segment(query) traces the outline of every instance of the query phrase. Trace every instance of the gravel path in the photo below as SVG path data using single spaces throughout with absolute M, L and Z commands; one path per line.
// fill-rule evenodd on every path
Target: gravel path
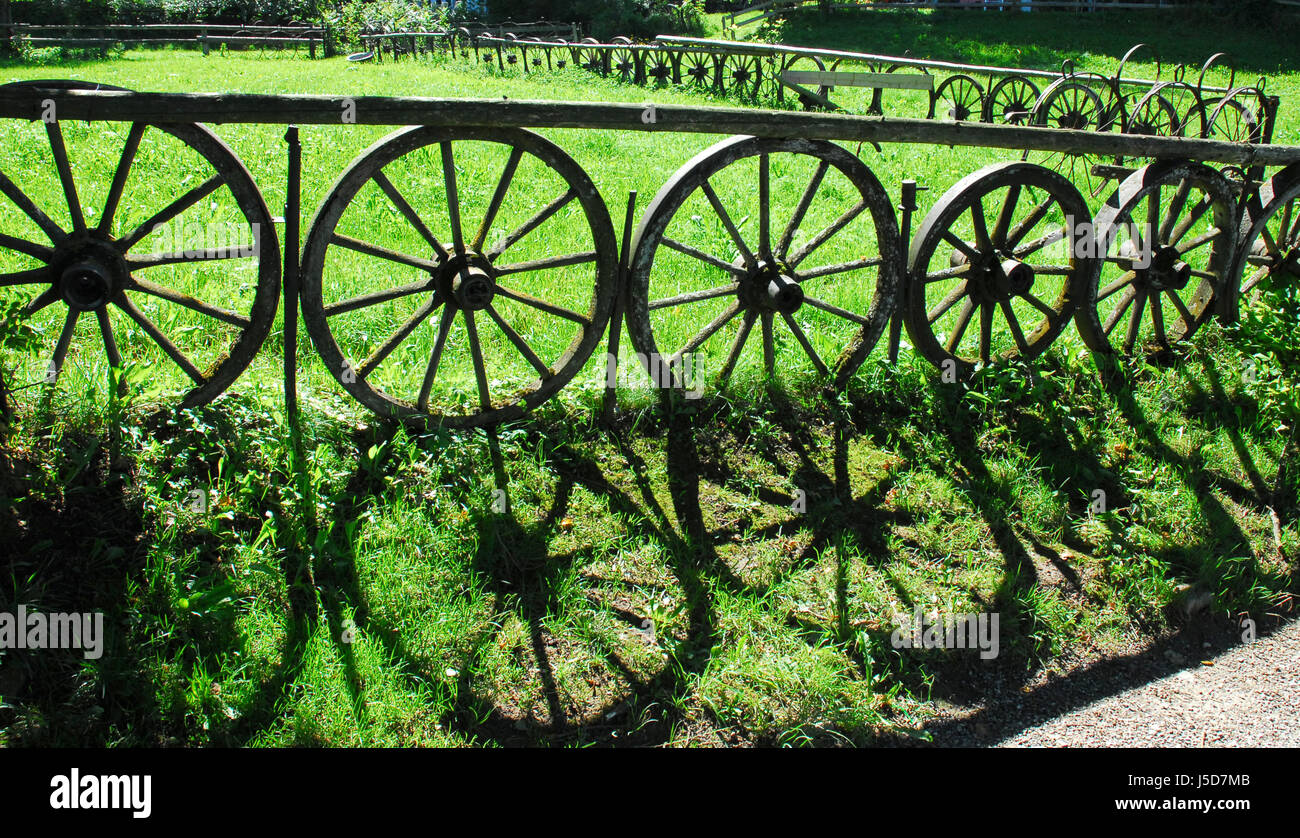
M 1300 747 L 1300 619 L 1270 635 L 1232 649 L 1214 659 L 1211 667 L 1192 661 L 1182 671 L 1117 694 L 1026 729 L 995 743 L 1002 747 Z

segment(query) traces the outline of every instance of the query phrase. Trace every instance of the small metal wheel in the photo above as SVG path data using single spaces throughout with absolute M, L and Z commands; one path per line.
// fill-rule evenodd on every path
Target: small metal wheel
M 198 124 L 11 122 L 5 127 L 10 141 L 0 153 L 0 190 L 8 199 L 0 209 L 0 297 L 29 299 L 22 312 L 43 343 L 37 367 L 11 385 L 64 383 L 84 393 L 110 381 L 110 369 L 132 364 L 146 371 L 159 400 L 185 408 L 209 402 L 227 388 L 251 362 L 271 328 L 279 297 L 281 264 L 276 233 L 267 206 L 246 168 L 220 137 Z M 8 87 L 58 91 L 115 88 L 78 82 L 22 82 Z M 113 171 L 111 178 L 90 178 L 92 171 Z
M 1240 299 L 1254 297 L 1265 282 L 1294 284 L 1300 281 L 1300 208 L 1300 167 L 1294 165 L 1280 172 L 1262 185 L 1258 193 L 1258 203 L 1249 207 L 1241 225 L 1241 231 L 1230 276 L 1236 287 L 1227 305 L 1221 307 L 1222 318 L 1228 322 L 1236 322 Z
M 710 89 L 717 86 L 717 66 L 714 55 L 708 52 L 700 51 L 687 51 L 682 54 L 681 65 L 681 82 L 700 88 Z
M 843 386 L 875 345 L 886 325 L 900 287 L 901 242 L 890 199 L 873 173 L 853 153 L 826 141 L 740 137 L 723 140 L 686 163 L 658 192 L 636 232 L 626 306 L 629 335 L 654 383 L 701 392 L 709 386 L 721 387 L 733 377 L 806 371 Z
M 661 47 L 643 52 L 644 76 L 647 84 L 657 85 L 664 85 L 672 83 L 674 79 L 674 57 L 672 51 Z
M 984 108 L 984 88 L 974 79 L 969 76 L 959 74 L 948 77 L 935 89 L 931 97 L 927 118 L 933 119 L 937 116 L 941 119 L 955 121 L 968 121 L 981 118 Z
M 635 51 L 627 47 L 610 49 L 609 62 L 609 73 L 624 83 L 636 83 L 638 79 L 637 55 Z
M 1030 123 L 1036 125 L 1077 130 L 1099 130 L 1105 117 L 1106 104 L 1103 98 L 1092 85 L 1068 76 L 1055 81 L 1042 93 L 1031 112 Z
M 617 246 L 606 207 L 590 178 L 569 156 L 547 140 L 526 130 L 419 127 L 396 132 L 361 154 L 336 183 L 314 219 L 303 256 L 303 309 L 306 326 L 323 361 L 350 394 L 380 415 L 427 425 L 470 428 L 517 418 L 552 396 L 582 369 L 602 335 L 613 304 L 618 266 Z
M 1215 305 L 1227 288 L 1236 232 L 1233 195 L 1226 178 L 1205 165 L 1187 162 L 1151 164 L 1125 178 L 1094 219 L 1092 248 L 1101 259 L 1075 321 L 1085 342 L 1095 353 L 1154 356 L 1166 354 L 1179 341 L 1190 339 L 1198 327 L 1213 315 Z
M 1089 209 L 1079 192 L 1065 177 L 1047 168 L 1023 162 L 998 163 L 971 174 L 952 187 L 925 217 L 913 240 L 909 260 L 909 287 L 905 320 L 914 347 L 936 366 L 965 376 L 979 365 L 1017 357 L 1030 360 L 1045 351 L 1071 320 L 1078 298 L 1095 268 L 1094 260 L 1074 245 L 1079 224 L 1090 219 Z
M 1214 97 L 1206 99 L 1203 104 L 1207 125 L 1206 138 L 1243 143 L 1259 143 L 1262 138 L 1263 129 L 1255 108 L 1251 107 L 1253 94 L 1249 88 L 1240 88 L 1222 97 Z
M 722 62 L 720 78 L 723 92 L 747 98 L 757 96 L 762 79 L 761 63 L 758 56 L 732 53 L 725 56 Z
M 1182 127 L 1182 120 L 1175 106 L 1159 92 L 1161 87 L 1157 86 L 1149 91 L 1136 102 L 1123 128 L 1123 133 L 1140 135 L 1172 137 L 1181 135 Z
M 1017 125 L 1027 123 L 1040 94 L 1039 88 L 1028 78 L 1018 75 L 1009 75 L 999 80 L 990 90 L 989 95 L 985 98 L 983 120 L 989 122 Z

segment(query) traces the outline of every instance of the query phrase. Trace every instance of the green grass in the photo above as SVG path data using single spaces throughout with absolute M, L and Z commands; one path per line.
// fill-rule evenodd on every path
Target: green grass
M 1002 614 L 1001 670 L 1014 679 L 1179 632 L 1181 584 L 1214 593 L 1213 619 L 1286 610 L 1295 567 L 1276 555 L 1264 486 L 1276 471 L 1283 441 L 1238 373 L 1245 360 L 1217 326 L 1205 328 L 1180 365 L 1135 368 L 1130 389 L 1108 393 L 1071 327 L 1041 360 L 1033 379 L 1015 366 L 949 385 L 907 347 L 896 367 L 873 354 L 839 398 L 822 397 L 810 364 L 791 362 L 774 394 L 761 385 L 761 353 L 751 344 L 721 401 L 704 410 L 662 412 L 647 389 L 621 393 L 629 409 L 613 434 L 596 422 L 602 350 L 556 398 L 498 432 L 416 432 L 387 425 L 349 399 L 308 346 L 300 359 L 307 481 L 295 479 L 281 401 L 280 322 L 241 379 L 211 406 L 142 419 L 185 383 L 126 321 L 115 321 L 129 366 L 126 395 L 114 399 L 93 318 L 84 318 L 56 390 L 22 389 L 4 453 L 2 539 L 11 546 L 0 609 L 105 610 L 111 638 L 104 658 L 6 652 L 0 665 L 0 741 L 13 745 L 372 745 L 864 744 L 923 729 L 934 693 L 950 694 L 971 663 L 958 651 L 892 649 L 888 635 L 913 608 Z M 433 62 L 356 66 L 344 61 L 138 52 L 108 60 L 0 67 L 0 80 L 68 76 L 140 89 L 459 96 L 707 103 L 711 98 L 681 90 L 644 91 L 570 71 L 533 80 Z M 637 190 L 639 219 L 653 194 L 686 160 L 721 137 L 559 130 L 543 132 L 591 175 L 620 237 L 626 193 Z M 959 177 L 1010 154 L 901 145 L 858 151 L 892 199 L 905 176 L 924 184 L 922 216 Z M 310 214 L 354 156 L 388 131 L 363 126 L 304 127 L 304 208 Z M 192 167 L 168 138 L 149 135 L 117 223 L 120 231 L 146 220 Z M 11 127 L 0 165 L 62 223 L 68 219 L 41 124 Z M 101 207 L 127 126 L 63 124 L 84 206 Z M 215 129 L 247 166 L 276 216 L 285 204 L 283 126 L 232 125 Z M 426 247 L 370 183 L 339 223 L 341 232 L 415 253 Z M 499 146 L 456 143 L 457 179 L 469 230 L 477 227 L 505 161 Z M 432 148 L 385 171 L 448 239 L 440 154 Z M 1035 65 L 1085 47 L 1103 68 L 1136 30 L 1122 17 L 1080 41 L 1037 26 Z M 347 358 L 362 358 L 414 310 L 408 300 L 359 312 L 336 329 Z M 330 248 L 325 301 L 349 298 L 405 273 L 376 274 L 372 258 Z M 149 269 L 224 300 L 249 302 L 250 266 Z M 500 225 L 515 228 L 558 193 L 556 174 L 525 160 Z M 696 192 L 672 221 L 671 235 L 711 252 L 738 256 Z M 937 19 L 923 32 L 942 57 L 991 62 L 998 54 L 961 19 Z M 584 249 L 585 219 L 569 210 L 510 258 L 535 259 Z M 432 322 L 382 370 L 387 386 L 410 399 L 435 336 Z M 452 331 L 438 399 L 449 410 L 475 394 L 463 331 Z M 745 233 L 757 224 L 754 158 L 714 183 Z M 588 264 L 549 272 L 530 291 L 581 311 L 594 273 Z M 218 349 L 202 319 L 163 303 L 146 311 L 201 357 Z M 63 320 L 55 311 L 33 321 L 44 350 L 6 360 L 15 385 L 38 381 Z M 891 26 L 820 34 L 819 44 L 884 50 L 913 18 L 890 16 Z M 774 203 L 789 210 L 811 173 L 809 160 L 773 156 Z M 508 315 L 539 351 L 560 352 L 573 335 L 517 306 Z M 652 298 L 705 281 L 686 256 L 655 264 Z M 849 335 L 831 319 L 799 311 L 820 355 L 833 359 Z M 833 219 L 854 196 L 841 175 L 800 229 L 805 237 Z M 485 348 L 503 391 L 529 371 L 500 341 Z M 823 255 L 825 265 L 850 258 L 877 235 L 865 219 Z M 841 305 L 862 307 L 874 275 L 864 270 L 833 292 Z M 1281 503 L 1286 554 L 1299 549 L 1293 484 Z M 233 201 L 224 193 L 195 209 L 202 221 L 229 219 Z M 26 219 L 6 204 L 0 230 L 36 237 Z M 659 320 L 654 333 L 679 346 L 688 326 Z M 25 258 L 6 250 L 0 269 L 21 270 Z M 1175 46 L 1208 53 L 1204 33 Z M 1284 92 L 1296 81 L 1289 69 L 1269 79 Z M 509 511 L 498 511 L 502 474 L 508 479 Z M 1089 513 L 1095 490 L 1106 492 L 1107 510 Z M 803 358 L 782 331 L 781 357 Z M 1284 98 L 1282 137 L 1296 126 Z

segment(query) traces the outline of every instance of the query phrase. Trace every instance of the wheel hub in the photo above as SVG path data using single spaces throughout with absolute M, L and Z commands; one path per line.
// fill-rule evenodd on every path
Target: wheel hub
M 967 281 L 973 297 L 980 301 L 1003 302 L 1032 291 L 1036 275 L 1032 266 L 1017 259 L 1009 253 L 994 252 L 983 256 L 967 275 Z M 968 264 L 969 260 L 963 252 L 954 250 L 950 258 L 950 264 L 954 267 Z
M 474 311 L 486 309 L 494 301 L 496 288 L 495 273 L 487 260 L 478 253 L 452 257 L 443 264 L 436 279 L 436 284 L 444 298 L 452 300 L 458 308 Z
M 1164 246 L 1153 254 L 1149 267 L 1137 270 L 1139 280 L 1152 290 L 1183 290 L 1191 279 L 1191 266 L 1180 258 L 1180 254 L 1176 247 Z
M 125 286 L 129 272 L 119 252 L 105 239 L 95 238 L 89 233 L 76 234 L 59 246 L 51 263 L 55 290 L 69 307 L 78 311 L 89 312 L 104 308 Z
M 804 299 L 804 293 L 801 287 L 781 264 L 760 261 L 739 283 L 738 295 L 742 304 L 748 308 L 756 308 L 773 312 L 792 314 L 800 308 Z

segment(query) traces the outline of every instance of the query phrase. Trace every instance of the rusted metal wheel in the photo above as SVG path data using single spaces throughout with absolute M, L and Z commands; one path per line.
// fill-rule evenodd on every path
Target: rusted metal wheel
M 955 121 L 968 121 L 981 118 L 984 108 L 984 91 L 982 86 L 970 76 L 958 74 L 948 77 L 936 88 L 931 96 L 927 118 L 937 118 Z
M 1102 96 L 1093 85 L 1072 76 L 1067 76 L 1053 82 L 1041 95 L 1035 104 L 1030 117 L 1031 124 L 1058 128 L 1080 130 L 1099 130 L 1105 118 L 1106 104 Z
M 1181 136 L 1182 120 L 1176 107 L 1160 93 L 1162 87 L 1156 86 L 1141 97 L 1132 108 L 1126 123 L 1123 127 L 1123 133 L 1153 136 Z
M 612 308 L 619 258 L 608 211 L 591 179 L 569 156 L 541 136 L 525 130 L 420 127 L 399 131 L 366 150 L 340 178 L 317 213 L 303 252 L 303 308 L 306 326 L 322 359 L 349 394 L 382 416 L 450 427 L 481 426 L 517 418 L 555 394 L 583 367 L 601 337 Z M 392 220 L 376 227 L 375 218 Z
M 1079 224 L 1090 219 L 1088 207 L 1076 188 L 1059 173 L 1031 163 L 997 163 L 968 176 L 952 187 L 925 217 L 912 243 L 909 259 L 909 283 L 905 321 L 915 348 L 936 366 L 964 376 L 980 365 L 1018 357 L 1031 360 L 1047 349 L 1072 319 L 1079 296 L 1095 269 L 1094 260 L 1074 245 Z
M 657 194 L 636 232 L 626 306 L 629 335 L 654 383 L 696 390 L 723 386 L 734 375 L 802 373 L 825 376 L 841 387 L 872 350 L 887 324 L 900 288 L 901 241 L 889 197 L 869 168 L 847 150 L 826 141 L 741 137 L 726 139 L 688 161 Z
M 1095 216 L 1093 249 L 1101 259 L 1076 318 L 1082 338 L 1094 352 L 1105 355 L 1162 356 L 1190 337 L 1213 314 L 1216 303 L 1227 290 L 1236 234 L 1234 202 L 1229 184 L 1221 174 L 1202 164 L 1187 162 L 1153 163 L 1127 177 Z
M 1249 206 L 1243 219 L 1230 277 L 1235 286 L 1227 303 L 1219 309 L 1225 321 L 1236 322 L 1240 300 L 1255 297 L 1263 284 L 1295 284 L 1300 282 L 1300 167 L 1293 165 L 1278 173 L 1261 186 L 1258 193 L 1258 202 Z
M 79 388 L 110 380 L 111 370 L 131 363 L 142 369 L 161 403 L 186 407 L 207 403 L 231 385 L 254 357 L 271 328 L 279 297 L 281 265 L 276 233 L 267 206 L 249 173 L 229 147 L 206 127 L 194 124 L 80 124 L 52 121 L 8 125 L 9 151 L 0 156 L 0 191 L 9 199 L 0 209 L 0 296 L 28 298 L 23 315 L 42 340 L 39 363 L 10 386 L 65 380 L 73 367 Z M 75 82 L 43 81 L 14 85 L 58 91 L 119 88 Z M 93 183 L 73 172 L 112 167 L 112 181 Z M 61 206 L 42 205 L 43 195 L 60 195 Z M 92 200 L 99 214 L 89 215 Z
M 759 56 L 733 53 L 725 55 L 721 65 L 720 78 L 723 92 L 743 97 L 752 97 L 758 94 L 762 78 L 761 62 Z
M 692 50 L 683 53 L 680 68 L 681 82 L 698 88 L 713 89 L 718 85 L 718 69 L 714 54 L 706 51 Z
M 1003 78 L 993 85 L 984 101 L 983 121 L 1017 125 L 1027 123 L 1040 94 L 1039 88 L 1028 78 L 1018 75 L 1011 75 Z
M 1239 88 L 1221 97 L 1209 97 L 1203 102 L 1207 125 L 1206 138 L 1246 143 L 1259 143 L 1262 138 L 1263 128 L 1252 90 L 1248 88 Z

